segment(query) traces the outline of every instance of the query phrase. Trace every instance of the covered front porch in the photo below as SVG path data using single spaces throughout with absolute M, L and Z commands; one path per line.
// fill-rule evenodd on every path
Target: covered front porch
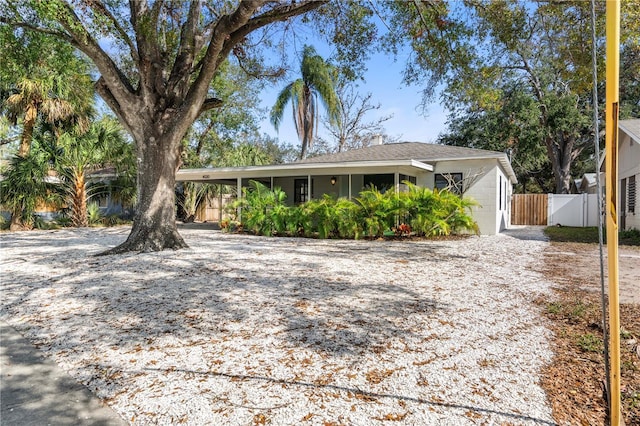
M 177 171 L 176 182 L 197 182 L 232 186 L 241 197 L 243 187 L 248 187 L 250 181 L 255 180 L 272 189 L 278 186 L 287 194 L 287 205 L 296 205 L 314 199 L 320 198 L 325 194 L 340 198 L 354 199 L 365 187 L 372 185 L 384 192 L 391 190 L 399 192 L 404 189 L 404 180 L 419 185 L 425 185 L 433 171 L 432 165 L 413 160 L 395 160 L 391 161 L 367 161 L 366 164 L 350 162 L 344 163 L 321 163 L 291 164 L 221 168 L 185 169 Z M 219 200 L 218 213 L 211 220 L 222 220 L 223 201 Z

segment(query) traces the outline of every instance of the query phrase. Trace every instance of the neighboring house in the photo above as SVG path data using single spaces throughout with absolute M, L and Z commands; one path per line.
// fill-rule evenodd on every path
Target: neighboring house
M 596 173 L 585 173 L 581 179 L 576 179 L 576 185 L 577 189 L 576 193 L 597 194 L 597 184 L 596 177 L 597 177 Z M 604 173 L 601 176 L 601 182 L 604 182 Z
M 109 184 L 118 177 L 113 166 L 101 169 L 92 171 L 87 173 L 87 191 L 90 196 L 88 203 L 97 203 L 101 214 L 105 216 L 111 215 L 124 216 L 132 216 L 131 209 L 125 208 L 117 197 L 112 193 L 112 189 Z M 62 211 L 68 207 L 64 205 L 60 207 L 53 203 L 39 202 L 36 206 L 34 213 L 37 216 L 47 221 L 54 220 L 59 217 Z M 55 171 L 50 171 L 46 179 L 48 183 L 59 184 L 62 182 Z M 0 215 L 7 221 L 11 219 L 11 213 L 2 206 L 0 206 Z M 0 174 L 0 181 L 3 177 Z
M 476 200 L 480 205 L 473 208 L 472 214 L 479 226 L 481 234 L 494 235 L 510 225 L 510 203 L 513 185 L 517 180 L 506 153 L 459 147 L 411 142 L 375 145 L 360 149 L 310 158 L 292 163 L 276 165 L 222 168 L 184 169 L 177 172 L 176 180 L 233 185 L 239 189 L 247 186 L 250 180 L 259 181 L 270 187 L 280 187 L 287 195 L 289 204 L 296 204 L 318 198 L 325 194 L 353 199 L 366 187 L 372 184 L 382 191 L 389 190 L 400 191 L 404 189 L 403 181 L 408 181 L 422 187 L 443 188 L 454 182 L 464 194 Z
M 105 167 L 87 173 L 87 182 L 90 189 L 89 192 L 91 196 L 88 202 L 97 204 L 102 215 L 132 216 L 132 209 L 124 206 L 121 201 L 114 192 L 110 184 L 118 178 L 115 167 Z
M 637 204 L 638 192 L 637 185 L 640 180 L 640 119 L 619 120 L 618 149 L 618 156 L 619 196 L 619 229 L 624 230 L 633 228 L 640 229 L 640 212 Z

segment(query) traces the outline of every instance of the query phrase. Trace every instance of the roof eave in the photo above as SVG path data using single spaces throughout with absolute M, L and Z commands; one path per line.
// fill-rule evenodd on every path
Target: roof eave
M 338 170 L 364 168 L 379 167 L 411 167 L 427 171 L 433 171 L 433 166 L 416 160 L 384 160 L 382 161 L 366 161 L 323 163 L 292 163 L 276 165 L 215 168 L 187 169 L 179 170 L 176 174 L 176 181 L 200 180 L 204 180 L 220 178 L 231 178 L 231 174 L 237 177 L 249 177 L 263 172 L 266 176 L 276 171 L 286 171 L 293 175 L 297 173 L 306 174 L 311 171 L 330 170 Z
M 640 144 L 640 135 L 636 134 L 630 127 L 626 126 L 626 125 L 623 121 L 619 121 L 618 124 L 619 128 L 623 130 L 631 139 Z
M 512 184 L 517 184 L 517 178 L 509 160 L 508 159 L 506 155 L 504 157 L 498 158 L 498 160 L 502 166 L 510 180 Z
M 509 160 L 507 154 L 498 152 L 493 154 L 478 156 L 450 157 L 446 157 L 424 160 L 425 161 L 433 162 L 448 161 L 457 161 L 476 160 L 495 159 L 499 161 L 506 173 L 510 180 L 512 184 L 517 184 L 517 178 Z

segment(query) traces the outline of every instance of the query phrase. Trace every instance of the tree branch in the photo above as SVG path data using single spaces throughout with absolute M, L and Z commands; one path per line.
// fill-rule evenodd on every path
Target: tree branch
M 226 42 L 222 53 L 228 54 L 235 45 L 246 37 L 250 33 L 273 22 L 286 20 L 292 17 L 300 15 L 315 9 L 327 3 L 327 0 L 311 0 L 299 4 L 292 2 L 291 4 L 277 7 L 263 14 L 250 19 L 246 24 L 231 33 L 229 38 Z M 220 55 L 225 57 L 227 55 Z
M 200 114 L 206 111 L 217 108 L 221 107 L 224 103 L 221 99 L 215 98 L 207 98 L 203 103 L 203 104 L 200 110 Z
M 238 62 L 238 65 L 242 71 L 249 76 L 256 78 L 277 78 L 283 76 L 285 69 L 281 68 L 276 69 L 270 68 L 265 69 L 264 71 L 271 71 L 269 72 L 260 72 L 257 70 L 252 70 L 247 67 L 244 62 L 244 55 L 237 54 L 234 49 L 234 55 Z
M 20 22 L 12 21 L 4 17 L 0 17 L 0 23 L 6 24 L 12 27 L 17 28 L 23 28 L 45 34 L 48 34 L 59 38 L 70 43 L 76 47 L 77 45 L 72 37 L 68 34 L 63 32 L 57 31 L 50 29 L 41 27 L 25 22 Z
M 139 59 L 137 50 L 133 42 L 124 29 L 119 23 L 118 21 L 108 9 L 105 5 L 99 2 L 92 2 L 92 9 L 96 12 L 100 13 L 108 19 L 122 38 L 129 48 L 131 52 L 131 56 L 134 61 L 138 61 Z
M 255 11 L 262 6 L 263 2 L 255 0 L 241 2 L 237 9 L 230 15 L 226 15 L 220 18 L 215 27 L 205 54 L 201 62 L 199 74 L 189 89 L 184 102 L 184 107 L 179 110 L 175 122 L 180 123 L 191 123 L 197 118 L 201 111 L 201 105 L 199 100 L 205 98 L 210 84 L 221 61 L 227 56 L 229 52 L 223 53 L 223 47 L 230 34 L 235 31 L 247 22 Z M 182 133 L 186 132 L 186 128 L 176 128 L 175 131 Z
M 110 108 L 118 117 L 121 123 L 125 126 L 127 130 L 132 136 L 134 135 L 128 121 L 123 113 L 123 111 L 120 104 L 105 81 L 104 77 L 100 77 L 95 84 L 96 91 Z
M 215 124 L 214 120 L 210 120 L 203 132 L 197 137 L 198 142 L 195 151 L 196 155 L 199 157 L 202 151 L 203 146 L 207 135 L 213 128 Z
M 137 65 L 138 71 L 140 75 L 140 89 L 147 104 L 152 104 L 156 101 L 153 99 L 155 92 L 164 94 L 164 81 L 157 81 L 163 79 L 163 64 L 166 59 L 161 55 L 157 38 L 157 31 L 159 14 L 164 4 L 164 0 L 159 0 L 155 2 L 150 10 L 146 2 L 138 0 L 129 0 L 131 21 L 135 32 L 139 58 Z
M 186 89 L 192 68 L 196 50 L 196 31 L 200 14 L 200 1 L 193 1 L 190 6 L 187 19 L 182 27 L 180 37 L 180 43 L 176 57 L 167 83 L 169 90 L 174 96 L 178 96 L 179 93 Z
M 56 36 L 70 43 L 79 50 L 86 54 L 94 63 L 103 77 L 106 85 L 108 84 L 112 95 L 121 103 L 124 101 L 133 102 L 135 98 L 133 96 L 134 91 L 129 81 L 108 55 L 91 36 L 80 19 L 76 14 L 70 4 L 66 1 L 61 1 L 63 7 L 56 18 L 56 20 L 66 32 L 52 30 L 25 23 L 16 23 L 8 22 L 9 24 L 23 27 L 31 30 Z

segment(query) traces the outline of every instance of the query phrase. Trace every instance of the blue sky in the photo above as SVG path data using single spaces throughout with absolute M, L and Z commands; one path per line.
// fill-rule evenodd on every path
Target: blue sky
M 374 120 L 378 116 L 393 114 L 393 118 L 385 122 L 386 133 L 391 136 L 400 137 L 400 141 L 434 142 L 440 132 L 444 131 L 446 127 L 446 111 L 437 103 L 430 104 L 427 109 L 427 116 L 422 115 L 420 87 L 408 87 L 401 81 L 405 58 L 401 57 L 396 61 L 381 53 L 372 56 L 367 65 L 368 70 L 364 77 L 366 81 L 359 83 L 359 91 L 363 93 L 372 92 L 372 104 L 381 104 L 381 109 L 370 111 L 366 121 Z M 285 113 L 279 132 L 274 129 L 268 119 L 262 120 L 262 131 L 274 137 L 278 137 L 281 142 L 286 142 L 298 145 L 298 141 L 290 113 Z M 293 71 L 286 80 L 275 86 L 265 88 L 261 96 L 263 107 L 270 109 L 275 102 L 277 93 L 290 81 L 299 77 L 296 73 L 298 68 L 294 66 Z M 318 52 L 325 56 L 323 46 L 316 46 Z M 320 136 L 326 134 L 321 125 L 319 131 Z

